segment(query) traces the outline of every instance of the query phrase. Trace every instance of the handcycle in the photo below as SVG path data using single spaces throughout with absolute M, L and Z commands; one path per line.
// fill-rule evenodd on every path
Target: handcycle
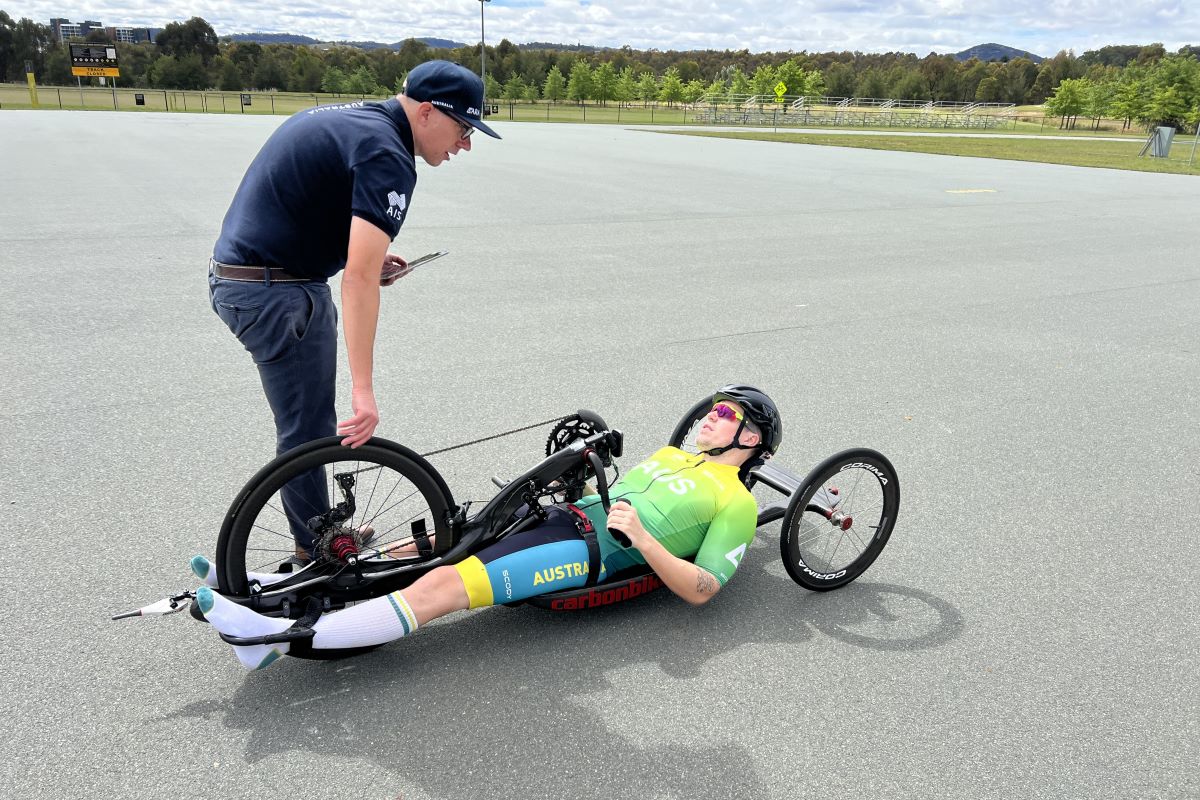
M 311 649 L 312 625 L 321 614 L 405 588 L 436 567 L 457 563 L 487 546 L 546 519 L 549 505 L 575 501 L 594 490 L 609 509 L 609 469 L 619 474 L 617 459 L 623 455 L 624 436 L 594 412 L 582 410 L 556 421 L 547 439 L 544 460 L 511 480 L 493 479 L 499 492 L 477 510 L 475 501 L 456 504 L 445 480 L 423 456 L 395 442 L 375 437 L 355 450 L 340 445 L 340 436 L 320 439 L 285 452 L 258 471 L 237 495 L 224 517 L 216 548 L 217 590 L 223 595 L 262 614 L 296 620 L 289 630 L 265 636 L 243 638 L 222 634 L 233 645 L 291 642 L 290 655 L 311 658 L 336 658 L 374 649 L 370 647 L 335 650 Z M 875 561 L 890 537 L 899 509 L 899 486 L 894 467 L 881 453 L 862 447 L 842 451 L 822 461 L 803 478 L 770 460 L 749 462 L 739 477 L 750 489 L 762 485 L 783 498 L 759 503 L 757 526 L 781 520 L 780 553 L 786 572 L 800 587 L 825 592 L 851 583 Z M 641 565 L 607 577 L 602 583 L 540 595 L 517 602 L 557 611 L 573 611 L 621 602 L 663 586 L 648 567 Z M 311 560 L 293 569 L 297 547 L 281 495 L 292 481 L 323 473 L 330 501 L 309 509 L 302 523 L 313 536 Z M 695 451 L 694 437 L 713 402 L 709 396 L 698 401 L 678 422 L 667 444 Z M 186 592 L 117 618 L 180 611 L 194 595 Z

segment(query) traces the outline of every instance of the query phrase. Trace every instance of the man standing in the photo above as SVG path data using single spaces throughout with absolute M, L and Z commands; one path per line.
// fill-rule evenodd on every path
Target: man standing
M 500 139 L 482 120 L 483 82 L 468 69 L 445 61 L 429 61 L 411 70 L 401 95 L 382 103 L 354 103 L 313 108 L 290 117 L 269 138 L 247 170 L 225 217 L 210 265 L 209 282 L 212 307 L 253 357 L 275 420 L 278 453 L 315 439 L 340 433 L 349 447 L 358 447 L 371 437 L 380 418 L 373 389 L 373 352 L 381 289 L 409 272 L 406 261 L 386 251 L 403 224 L 416 184 L 415 156 L 436 167 L 470 146 L 474 129 Z M 328 508 L 328 495 L 322 469 L 290 482 L 283 495 L 300 562 L 311 556 L 312 537 L 304 521 Z M 337 423 L 335 408 L 337 317 L 327 280 L 342 270 L 342 310 L 352 388 L 350 417 Z

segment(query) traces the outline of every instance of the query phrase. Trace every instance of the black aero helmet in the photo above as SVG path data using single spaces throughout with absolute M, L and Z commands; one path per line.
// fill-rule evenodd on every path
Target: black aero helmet
M 747 419 L 758 428 L 762 436 L 762 447 L 771 454 L 775 454 L 782 441 L 783 434 L 782 421 L 777 407 L 768 395 L 753 386 L 743 385 L 727 385 L 718 390 L 713 397 L 714 404 L 724 400 L 729 400 L 738 404 L 744 411 Z

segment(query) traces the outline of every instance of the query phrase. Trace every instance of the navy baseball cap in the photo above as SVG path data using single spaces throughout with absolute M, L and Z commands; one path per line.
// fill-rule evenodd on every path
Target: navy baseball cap
M 484 86 L 482 80 L 470 69 L 441 59 L 422 63 L 411 70 L 406 78 L 403 94 L 417 102 L 429 102 L 440 110 L 464 124 L 469 125 L 496 139 L 502 138 L 481 120 L 484 101 Z

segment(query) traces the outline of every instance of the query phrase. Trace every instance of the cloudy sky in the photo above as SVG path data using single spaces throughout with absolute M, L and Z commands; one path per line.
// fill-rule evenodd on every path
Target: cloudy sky
M 1200 44 L 1200 0 L 805 0 L 491 0 L 486 7 L 486 41 L 581 43 L 602 46 L 628 45 L 636 49 L 727 49 L 815 51 L 844 50 L 952 53 L 984 42 L 997 42 L 1047 56 L 1068 48 L 1078 53 L 1108 44 L 1164 43 L 1170 52 L 1185 44 Z M 256 31 L 298 33 L 326 40 L 372 40 L 384 42 L 427 36 L 472 43 L 479 42 L 479 0 L 262 0 L 255 2 L 224 0 L 95 0 L 79 6 L 76 0 L 0 0 L 0 6 L 14 18 L 29 17 L 46 23 L 52 17 L 157 27 L 198 15 L 208 20 L 219 34 Z

